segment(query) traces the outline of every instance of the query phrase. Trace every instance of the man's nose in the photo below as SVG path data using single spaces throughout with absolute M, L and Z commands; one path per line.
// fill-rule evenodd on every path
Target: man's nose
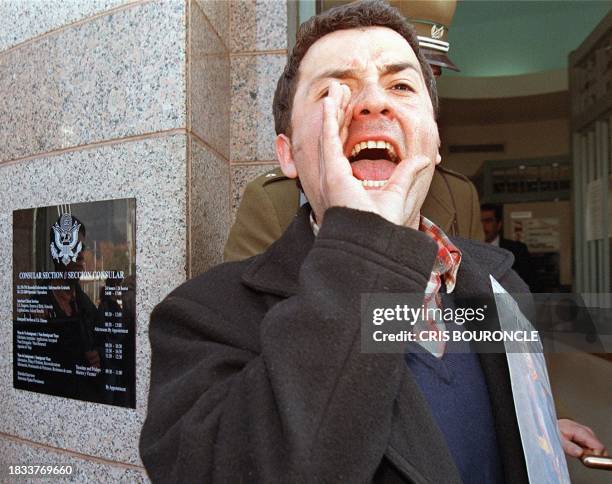
M 378 87 L 367 87 L 357 94 L 353 111 L 353 118 L 356 120 L 377 119 L 380 117 L 391 118 L 392 114 L 392 109 L 384 90 Z

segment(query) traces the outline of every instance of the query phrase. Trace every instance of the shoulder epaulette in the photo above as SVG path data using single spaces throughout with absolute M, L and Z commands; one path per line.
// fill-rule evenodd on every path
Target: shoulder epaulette
M 279 167 L 276 167 L 271 170 L 261 175 L 254 179 L 251 183 L 255 183 L 259 185 L 264 186 L 268 185 L 268 184 L 284 180 L 288 180 L 288 178 L 284 175 Z
M 446 175 L 455 177 L 460 179 L 464 181 L 471 182 L 471 180 L 466 176 L 465 175 L 447 168 L 438 165 L 437 164 L 436 169 L 437 170 L 446 176 Z

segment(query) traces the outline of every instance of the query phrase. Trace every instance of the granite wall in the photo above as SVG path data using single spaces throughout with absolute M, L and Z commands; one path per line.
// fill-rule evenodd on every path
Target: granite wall
M 231 205 L 231 217 L 235 216 L 246 183 L 257 176 L 277 166 L 274 145 L 275 132 L 272 111 L 272 100 L 277 81 L 286 63 L 287 51 L 287 2 L 282 0 L 233 0 L 230 4 L 230 15 L 231 37 L 229 42 L 231 67 L 231 116 L 230 137 Z
M 137 448 L 140 429 L 146 413 L 150 355 L 147 326 L 151 309 L 179 283 L 221 261 L 222 250 L 240 189 L 248 177 L 271 165 L 273 159 L 271 130 L 259 128 L 271 123 L 271 84 L 285 60 L 286 6 L 284 1 L 149 0 L 145 1 L 107 0 L 0 0 L 0 227 L 0 246 L 12 248 L 12 210 L 116 198 L 137 198 L 137 408 L 133 410 L 15 390 L 12 383 L 12 249 L 7 249 L 0 262 L 0 482 L 7 482 L 8 464 L 72 464 L 74 482 L 147 482 Z

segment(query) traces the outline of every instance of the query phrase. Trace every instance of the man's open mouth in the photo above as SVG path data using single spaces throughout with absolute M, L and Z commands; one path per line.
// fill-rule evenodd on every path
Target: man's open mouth
M 379 188 L 383 186 L 392 174 L 399 160 L 396 151 L 392 144 L 387 141 L 381 140 L 368 140 L 356 143 L 352 149 L 349 157 L 354 177 L 361 181 L 363 186 L 367 188 Z

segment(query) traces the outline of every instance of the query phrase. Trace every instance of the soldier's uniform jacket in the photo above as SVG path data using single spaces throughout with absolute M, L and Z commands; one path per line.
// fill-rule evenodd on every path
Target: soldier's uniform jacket
M 285 177 L 279 167 L 257 178 L 247 185 L 224 251 L 224 260 L 229 261 L 241 260 L 260 253 L 280 237 L 296 215 L 300 204 L 300 196 L 295 180 Z M 463 237 L 481 241 L 484 239 L 480 217 L 479 199 L 475 187 L 465 176 L 444 168 L 437 166 L 432 181 L 429 191 L 422 208 L 422 214 L 437 225 L 448 235 Z

